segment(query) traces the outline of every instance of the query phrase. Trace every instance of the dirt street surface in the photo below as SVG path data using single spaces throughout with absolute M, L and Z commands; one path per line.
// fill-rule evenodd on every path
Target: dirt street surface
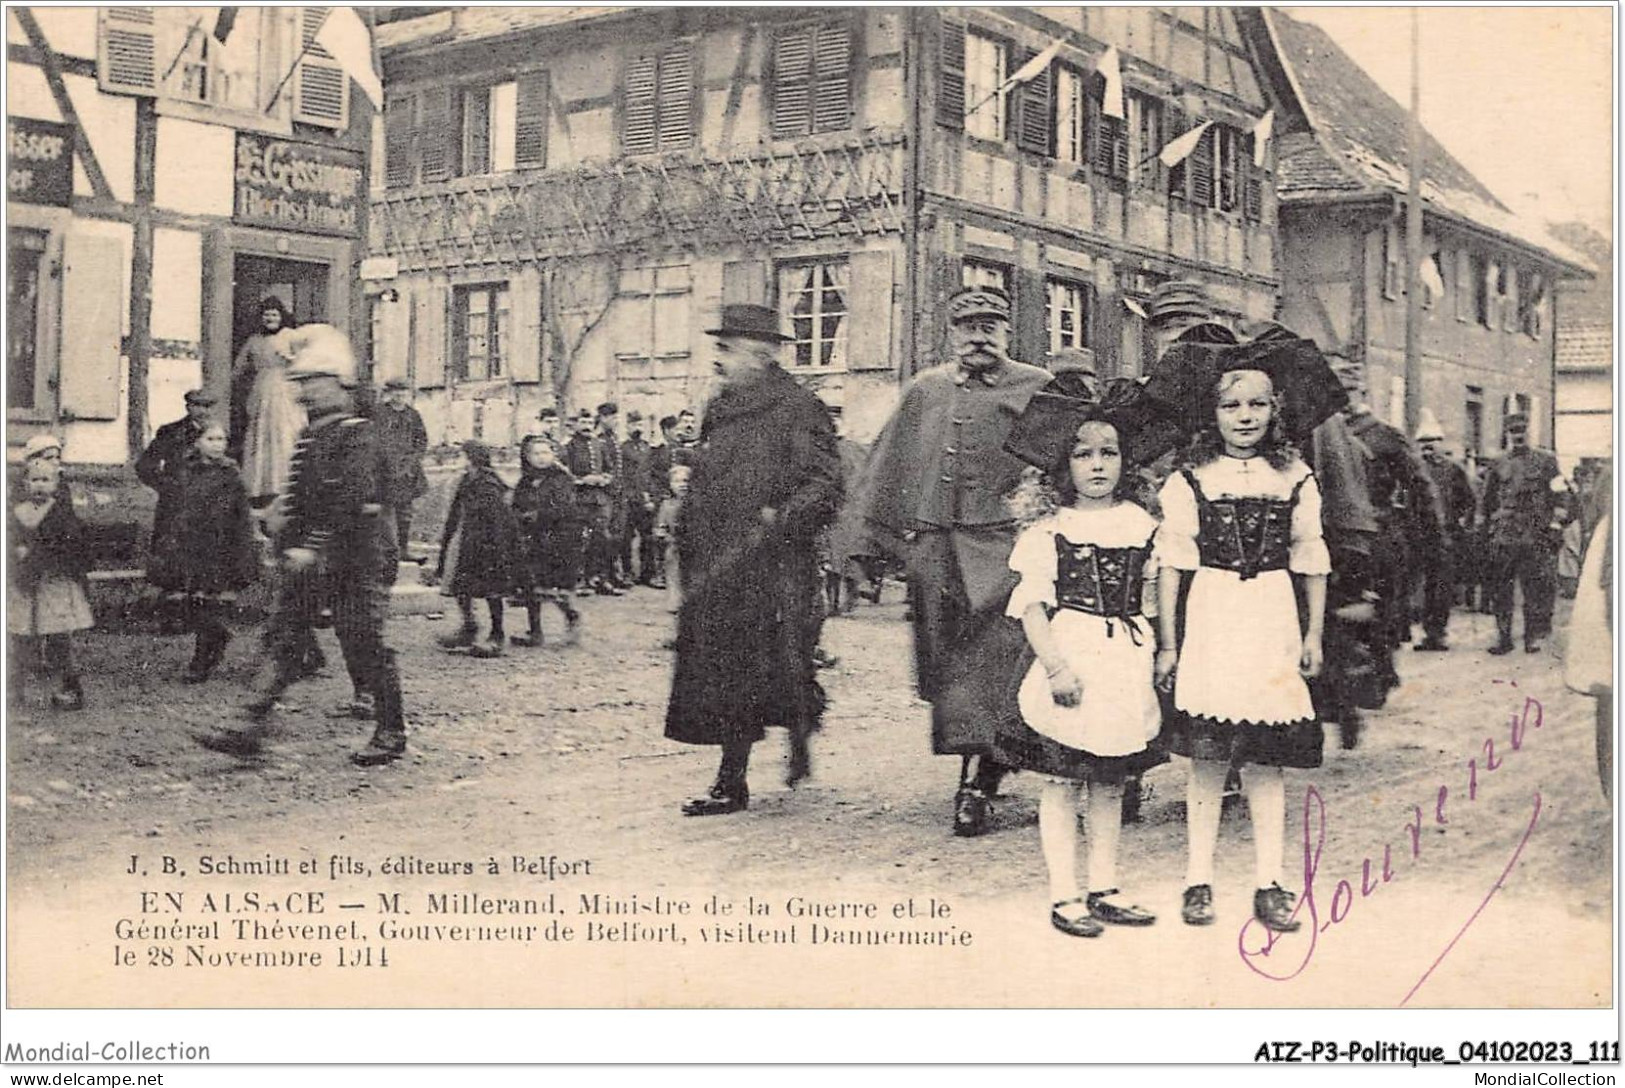
M 665 595 L 644 588 L 619 599 L 587 599 L 581 640 L 482 662 L 436 648 L 451 619 L 392 620 L 412 730 L 409 756 L 389 767 L 359 770 L 346 760 L 371 726 L 326 715 L 349 692 L 335 643 L 323 632 L 332 676 L 295 687 L 283 730 L 261 763 L 245 765 L 195 746 L 187 735 L 234 719 L 261 655 L 257 630 L 240 629 L 220 672 L 203 686 L 181 685 L 190 639 L 93 632 L 79 644 L 90 706 L 81 713 L 52 712 L 36 685 L 6 724 L 12 1000 L 24 1005 L 826 1005 L 1369 1006 L 1601 1006 L 1610 1000 L 1612 817 L 1597 783 L 1591 703 L 1565 691 L 1553 656 L 1487 657 L 1491 617 L 1456 612 L 1450 654 L 1400 653 L 1405 685 L 1369 720 L 1360 748 L 1343 752 L 1332 732 L 1321 770 L 1288 773 L 1287 886 L 1302 888 L 1305 794 L 1319 845 L 1312 923 L 1262 957 L 1258 932 L 1238 933 L 1250 910 L 1254 858 L 1244 804 L 1227 808 L 1218 857 L 1217 926 L 1186 928 L 1177 916 L 1184 871 L 1184 765 L 1177 760 L 1150 773 L 1143 822 L 1124 829 L 1120 874 L 1126 893 L 1161 916 L 1156 926 L 1077 941 L 1051 931 L 1032 775 L 1009 780 L 993 834 L 967 841 L 949 835 L 949 807 L 958 761 L 929 755 L 927 708 L 913 696 L 908 629 L 897 603 L 829 621 L 823 642 L 840 663 L 821 674 L 833 702 L 814 748 L 814 778 L 793 792 L 783 787 L 782 736 L 757 747 L 747 814 L 685 820 L 676 806 L 711 782 L 716 751 L 673 745 L 661 736 L 671 658 Z M 352 973 L 167 971 L 114 963 L 115 944 L 147 953 L 152 941 L 116 941 L 115 921 L 140 915 L 140 891 L 290 891 L 300 887 L 371 905 L 381 893 L 471 890 L 494 896 L 557 896 L 568 913 L 582 892 L 690 899 L 696 916 L 713 894 L 740 904 L 733 917 L 683 920 L 685 942 L 393 944 L 390 968 Z M 947 943 L 853 948 L 814 942 L 816 924 L 844 931 L 837 903 L 875 905 L 874 928 L 933 925 Z M 763 924 L 799 926 L 795 945 L 702 945 L 701 923 L 742 923 L 747 898 L 771 905 Z M 199 858 L 313 858 L 315 877 L 202 878 Z M 475 876 L 383 876 L 385 858 L 475 861 Z M 591 875 L 514 877 L 512 856 L 591 859 Z M 331 878 L 335 853 L 371 866 L 370 878 Z M 416 909 L 411 922 L 502 923 L 510 918 L 427 917 Z M 159 856 L 170 855 L 189 876 L 161 876 Z M 1517 745 L 1510 722 L 1529 706 Z M 372 907 L 362 927 L 380 941 Z M 892 920 L 912 899 L 915 918 Z M 809 902 L 835 913 L 808 918 Z

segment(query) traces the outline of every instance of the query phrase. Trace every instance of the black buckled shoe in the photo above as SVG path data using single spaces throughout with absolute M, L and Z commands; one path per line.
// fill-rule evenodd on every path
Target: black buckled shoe
M 748 787 L 743 781 L 729 786 L 718 781 L 704 796 L 691 799 L 682 805 L 681 811 L 684 816 L 706 816 L 728 814 L 745 810 L 748 806 L 749 794 Z
M 1137 905 L 1125 905 L 1112 902 L 1111 898 L 1119 894 L 1119 889 L 1114 888 L 1096 892 L 1091 892 L 1086 899 L 1091 916 L 1100 922 L 1112 925 L 1133 926 L 1149 926 L 1156 921 L 1156 915 Z
M 1050 918 L 1051 924 L 1057 930 L 1072 937 L 1091 938 L 1100 936 L 1104 931 L 1104 926 L 1086 910 L 1075 913 L 1064 911 L 1065 908 L 1085 905 L 1084 898 L 1074 898 L 1053 903 Z
M 1276 884 L 1256 890 L 1254 898 L 1254 918 L 1268 929 L 1280 933 L 1289 933 L 1297 931 L 1302 923 L 1293 917 L 1295 905 L 1295 895 Z
M 358 767 L 372 767 L 394 762 L 406 753 L 406 738 L 404 733 L 396 733 L 376 732 L 366 747 L 352 753 L 349 760 Z
M 963 785 L 956 794 L 953 827 L 954 834 L 959 837 L 976 837 L 985 833 L 992 813 L 992 806 L 983 790 Z
M 1181 915 L 1186 925 L 1201 926 L 1213 924 L 1216 916 L 1213 905 L 1213 892 L 1210 884 L 1200 884 L 1187 887 L 1184 892 Z

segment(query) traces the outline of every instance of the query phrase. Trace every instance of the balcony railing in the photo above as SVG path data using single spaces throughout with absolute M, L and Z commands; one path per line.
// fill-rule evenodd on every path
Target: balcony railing
M 653 253 L 743 244 L 756 245 L 901 232 L 903 225 L 903 135 L 869 132 L 834 140 L 822 137 L 709 159 L 686 155 L 627 159 L 583 167 L 461 178 L 437 185 L 373 192 L 369 242 L 372 253 L 395 256 L 403 269 L 417 270 L 531 263 L 549 258 L 631 250 Z

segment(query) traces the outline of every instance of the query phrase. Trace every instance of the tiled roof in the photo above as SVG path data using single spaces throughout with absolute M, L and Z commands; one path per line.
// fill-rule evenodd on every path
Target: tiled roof
M 1408 111 L 1391 97 L 1320 28 L 1267 8 L 1264 17 L 1313 131 L 1282 138 L 1276 152 L 1281 167 L 1276 189 L 1282 202 L 1311 201 L 1350 192 L 1404 193 L 1408 186 Z M 1424 130 L 1423 202 L 1449 216 L 1475 224 L 1589 273 L 1593 266 L 1582 254 L 1547 234 L 1543 228 L 1514 214 Z
M 1560 305 L 1558 316 L 1556 363 L 1558 370 L 1610 370 L 1613 362 L 1612 333 L 1610 326 L 1588 324 L 1571 326 L 1564 320 Z
M 456 44 L 490 39 L 524 31 L 576 23 L 629 12 L 627 7 L 541 7 L 515 5 L 501 6 L 463 7 L 381 25 L 377 29 L 378 44 L 381 52 L 421 45 Z

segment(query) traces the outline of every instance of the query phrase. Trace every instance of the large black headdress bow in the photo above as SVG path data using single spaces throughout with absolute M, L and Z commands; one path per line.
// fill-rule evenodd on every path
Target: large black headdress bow
M 1096 396 L 1080 396 L 1060 391 L 1066 387 L 1060 378 L 1035 393 L 1008 437 L 1003 449 L 1024 461 L 1049 472 L 1056 469 L 1068 460 L 1079 426 L 1090 421 L 1110 422 L 1117 432 L 1125 460 L 1134 463 L 1146 463 L 1177 443 L 1180 431 L 1167 416 L 1164 407 L 1146 398 L 1140 385 L 1131 378 L 1113 378 L 1104 383 Z

